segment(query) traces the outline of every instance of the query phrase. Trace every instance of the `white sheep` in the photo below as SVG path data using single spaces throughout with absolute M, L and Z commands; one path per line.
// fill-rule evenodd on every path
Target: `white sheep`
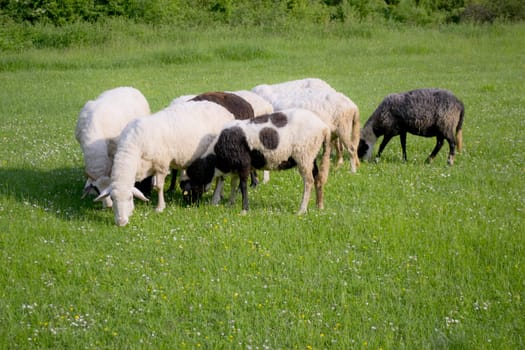
M 187 175 L 195 186 L 203 188 L 212 181 L 214 176 L 220 176 L 230 173 L 236 174 L 240 180 L 240 185 L 243 201 L 243 214 L 248 211 L 247 180 L 251 169 L 284 170 L 296 166 L 304 181 L 304 190 L 301 204 L 298 214 L 306 213 L 312 187 L 315 183 L 318 207 L 323 209 L 323 188 L 328 176 L 330 163 L 331 133 L 329 127 L 312 112 L 304 109 L 288 109 L 268 115 L 261 116 L 250 120 L 236 120 L 228 123 L 222 130 L 219 135 L 206 152 L 187 168 Z M 324 152 L 319 169 L 316 164 L 316 157 L 324 145 Z
M 155 211 L 162 212 L 165 208 L 163 188 L 165 178 L 171 169 L 185 169 L 206 150 L 226 122 L 234 119 L 234 115 L 218 104 L 207 101 L 192 101 L 170 107 L 160 111 L 147 118 L 140 118 L 130 122 L 122 132 L 114 160 L 111 177 L 111 185 L 95 199 L 100 200 L 110 195 L 113 201 L 113 207 L 116 225 L 126 226 L 133 211 L 133 196 L 146 201 L 146 197 L 134 187 L 134 183 L 152 175 L 156 177 L 156 188 L 158 192 L 158 203 Z
M 138 117 L 150 115 L 150 108 L 146 99 L 140 91 L 131 87 L 119 87 L 104 92 L 94 100 L 88 101 L 80 111 L 75 131 L 75 136 L 81 147 L 84 156 L 85 172 L 88 178 L 84 188 L 84 196 L 92 190 L 99 192 L 109 186 L 112 162 L 119 136 L 123 128 L 132 120 Z M 103 201 L 104 207 L 111 207 L 112 201 L 108 198 Z
M 334 138 L 338 139 L 349 153 L 351 172 L 355 173 L 359 164 L 359 159 L 357 155 L 357 149 L 359 144 L 360 126 L 360 117 L 359 110 L 356 104 L 343 94 L 336 91 L 332 88 L 323 88 L 321 85 L 317 87 L 298 88 L 287 90 L 280 88 L 268 94 L 268 86 L 265 86 L 261 96 L 270 99 L 268 100 L 273 106 L 275 111 L 291 108 L 301 108 L 309 110 L 317 114 L 330 128 Z M 337 164 L 341 164 L 343 160 L 342 152 L 338 152 L 337 157 Z M 260 87 L 256 87 L 252 90 L 257 93 L 261 93 Z

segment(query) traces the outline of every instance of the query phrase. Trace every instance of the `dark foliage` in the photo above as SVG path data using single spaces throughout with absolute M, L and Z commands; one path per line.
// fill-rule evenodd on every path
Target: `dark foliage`
M 418 24 L 465 21 L 488 22 L 498 19 L 513 21 L 525 19 L 525 2 L 520 0 L 388 0 L 260 0 L 256 2 L 249 0 L 148 0 L 41 0 L 31 1 L 9 0 L 0 0 L 0 20 L 10 19 L 16 22 L 38 23 L 50 23 L 58 25 L 80 21 L 92 22 L 111 17 L 122 17 L 144 23 L 159 24 L 170 23 L 192 25 L 216 23 L 223 23 L 231 25 L 263 25 L 276 21 L 303 20 L 315 22 L 361 20 L 366 19 L 405 22 Z

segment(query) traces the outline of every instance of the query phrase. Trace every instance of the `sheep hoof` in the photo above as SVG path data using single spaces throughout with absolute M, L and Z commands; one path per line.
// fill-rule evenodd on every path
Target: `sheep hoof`
M 163 212 L 165 208 L 163 207 L 158 207 L 154 210 L 158 213 L 162 213 Z
M 248 211 L 246 210 L 242 210 L 240 214 L 242 216 L 243 216 L 247 215 Z

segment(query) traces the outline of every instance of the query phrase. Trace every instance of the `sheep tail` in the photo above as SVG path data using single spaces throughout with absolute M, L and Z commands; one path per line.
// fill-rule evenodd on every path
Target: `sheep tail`
M 355 112 L 352 121 L 352 126 L 351 143 L 353 147 L 353 152 L 352 156 L 353 156 L 355 160 L 356 168 L 359 167 L 360 163 L 357 151 L 358 149 L 359 144 L 360 140 L 360 113 L 358 108 L 356 105 L 355 110 Z
M 460 114 L 458 122 L 456 129 L 456 145 L 458 152 L 461 152 L 463 148 L 463 144 L 462 127 L 464 119 L 465 110 L 463 104 L 461 104 L 460 109 Z

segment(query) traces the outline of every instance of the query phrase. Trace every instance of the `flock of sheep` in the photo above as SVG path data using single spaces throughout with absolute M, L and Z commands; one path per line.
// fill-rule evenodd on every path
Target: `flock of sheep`
M 84 154 L 86 182 L 83 194 L 96 193 L 96 201 L 102 201 L 104 207 L 113 207 L 116 225 L 126 226 L 134 208 L 133 197 L 146 201 L 152 187 L 158 191 L 157 212 L 165 210 L 164 190 L 165 178 L 172 172 L 171 190 L 178 170 L 182 172 L 179 183 L 187 202 L 197 202 L 216 178 L 216 185 L 211 203 L 217 204 L 221 198 L 225 175 L 232 174 L 231 204 L 239 188 L 242 195 L 242 209 L 244 214 L 248 209 L 248 177 L 254 186 L 258 181 L 256 169 L 264 169 L 264 183 L 269 179 L 268 170 L 283 170 L 296 166 L 305 184 L 299 214 L 306 213 L 312 188 L 315 187 L 317 207 L 323 208 L 323 188 L 328 178 L 331 149 L 335 145 L 337 164 L 343 164 L 343 150 L 349 152 L 350 172 L 356 172 L 359 165 L 359 158 L 370 159 L 377 139 L 383 135 L 377 158 L 393 136 L 400 135 L 404 159 L 406 160 L 406 133 L 437 138 L 437 143 L 428 160 L 435 158 L 446 139 L 449 145 L 448 164 L 453 165 L 456 146 L 461 151 L 464 106 L 451 92 L 440 89 L 421 89 L 386 96 L 361 130 L 359 110 L 355 103 L 321 79 L 309 78 L 270 85 L 259 85 L 250 90 L 230 92 L 210 92 L 197 95 L 186 95 L 175 99 L 164 109 L 152 114 L 147 100 L 136 88 L 121 87 L 103 92 L 96 100 L 87 102 L 79 114 L 75 134 Z M 316 159 L 322 153 L 319 166 Z

